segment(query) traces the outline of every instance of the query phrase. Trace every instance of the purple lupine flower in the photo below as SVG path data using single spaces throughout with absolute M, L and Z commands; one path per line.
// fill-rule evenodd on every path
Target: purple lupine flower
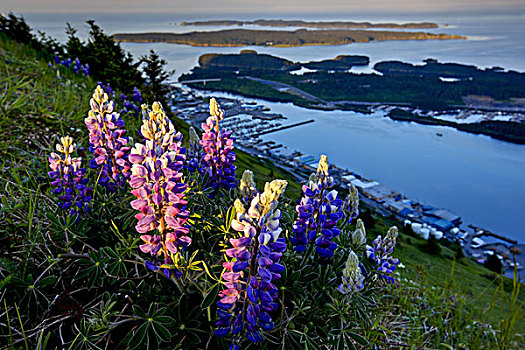
M 139 114 L 139 107 L 132 102 L 126 99 L 123 103 L 123 109 L 121 110 L 121 114 L 126 114 L 130 113 L 133 115 L 138 116 Z M 123 96 L 125 95 L 120 95 Z
M 278 308 L 276 301 L 278 288 L 274 284 L 280 277 L 285 267 L 279 263 L 282 254 L 286 249 L 286 244 L 284 238 L 279 237 L 282 230 L 279 226 L 279 220 L 282 214 L 277 207 L 279 198 L 287 186 L 287 182 L 283 180 L 275 180 L 270 183 L 266 183 L 264 192 L 255 194 L 251 200 L 249 208 L 246 212 L 243 203 L 239 200 L 234 201 L 237 214 L 231 225 L 233 229 L 241 233 L 241 237 L 229 239 L 232 248 L 226 250 L 227 261 L 223 265 L 226 271 L 222 275 L 226 289 L 219 293 L 220 299 L 217 303 L 219 319 L 216 323 L 217 328 L 214 333 L 219 336 L 233 335 L 233 342 L 230 348 L 238 348 L 238 344 L 243 334 L 252 342 L 260 342 L 264 341 L 263 331 L 271 331 L 274 325 L 271 318 L 270 313 Z
M 190 126 L 189 131 L 189 146 L 187 154 L 187 158 L 186 167 L 190 173 L 196 172 L 199 168 L 199 160 L 201 156 L 202 149 L 200 145 L 200 140 L 194 128 Z
M 393 251 L 398 233 L 398 228 L 394 226 L 389 229 L 384 239 L 381 235 L 377 236 L 372 243 L 372 246 L 367 245 L 366 247 L 365 256 L 373 260 L 376 265 L 379 277 L 388 283 L 394 283 L 395 279 L 390 275 L 394 272 L 396 267 L 399 263 L 399 259 L 390 257 L 390 255 Z
M 89 204 L 91 198 L 90 194 L 91 188 L 88 184 L 88 178 L 85 178 L 86 170 L 81 167 L 82 158 L 78 157 L 74 158 L 70 155 L 78 148 L 71 137 L 67 136 L 61 138 L 59 143 L 56 146 L 56 150 L 61 154 L 51 153 L 49 159 L 49 163 L 51 170 L 47 173 L 52 180 L 52 184 L 56 188 L 51 192 L 57 195 L 60 201 L 59 206 L 65 210 L 69 209 L 69 215 L 77 215 L 90 211 Z
M 307 257 L 312 252 L 306 247 L 312 247 L 312 242 L 315 242 L 317 253 L 324 259 L 328 259 L 332 258 L 337 245 L 332 239 L 340 234 L 340 230 L 337 226 L 338 221 L 343 217 L 342 207 L 343 201 L 339 198 L 336 190 L 330 190 L 335 184 L 333 178 L 328 175 L 328 165 L 326 157 L 322 154 L 317 173 L 312 175 L 307 186 L 303 184 L 303 196 L 296 207 L 298 217 L 293 226 L 294 236 L 290 239 L 297 252 L 302 252 L 307 250 Z
M 113 111 L 114 104 L 100 86 L 97 86 L 90 102 L 91 109 L 84 121 L 89 131 L 89 137 L 90 149 L 93 153 L 93 158 L 90 162 L 90 167 L 99 170 L 98 182 L 113 193 L 118 187 L 123 188 L 130 175 L 130 165 L 128 158 L 130 147 L 127 146 L 128 138 L 124 136 L 127 131 L 123 128 L 124 124 L 119 114 Z
M 81 70 L 82 70 L 82 66 L 80 61 L 77 56 L 74 62 L 76 69 L 75 73 L 76 73 Z
M 70 67 L 72 63 L 72 62 L 71 58 L 69 58 L 67 59 L 62 61 L 59 63 L 67 68 L 71 68 Z
M 204 187 L 214 189 L 212 196 L 216 194 L 220 187 L 228 190 L 236 187 L 235 171 L 236 167 L 233 163 L 237 157 L 233 151 L 234 138 L 231 137 L 232 131 L 220 129 L 219 124 L 223 118 L 224 113 L 214 98 L 211 98 L 209 107 L 211 116 L 207 118 L 206 123 L 202 123 L 202 127 L 204 131 L 200 143 L 204 151 L 201 158 L 201 165 L 199 170 L 202 175 L 208 174 L 208 180 Z
M 85 77 L 89 76 L 90 72 L 89 65 L 86 63 L 83 67 L 83 72 L 85 76 Z
M 56 64 L 59 65 L 60 63 L 60 58 L 56 55 L 54 55 L 54 59 Z
M 142 97 L 141 92 L 136 88 L 138 87 L 134 87 L 133 94 L 132 96 L 133 100 L 134 101 L 140 104 L 141 102 L 142 104 Z
M 190 213 L 186 208 L 187 203 L 183 196 L 187 186 L 182 180 L 182 170 L 185 157 L 185 150 L 182 146 L 182 134 L 176 131 L 172 123 L 165 114 L 160 104 L 155 102 L 151 110 L 145 111 L 145 118 L 141 127 L 141 135 L 146 139 L 144 143 L 136 143 L 129 156 L 129 161 L 133 164 L 131 170 L 130 185 L 133 189 L 132 194 L 137 198 L 131 202 L 131 206 L 140 212 L 134 216 L 139 220 L 136 226 L 137 232 L 145 234 L 140 237 L 146 243 L 140 247 L 143 252 L 149 253 L 157 260 L 157 256 L 164 254 L 164 264 L 171 263 L 173 257 L 179 254 L 180 250 L 185 250 L 191 243 L 191 239 L 188 235 L 190 229 L 186 224 Z M 158 231 L 159 235 L 149 235 L 148 231 Z M 164 273 L 170 274 L 169 269 L 165 269 Z M 180 277 L 180 273 L 175 272 L 175 276 Z

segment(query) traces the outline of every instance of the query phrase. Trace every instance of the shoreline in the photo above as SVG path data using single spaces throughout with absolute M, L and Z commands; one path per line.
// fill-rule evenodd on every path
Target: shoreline
M 386 216 L 392 215 L 401 223 L 409 223 L 417 234 L 426 238 L 431 234 L 443 239 L 456 240 L 462 245 L 465 254 L 481 264 L 488 255 L 497 254 L 504 264 L 504 271 L 508 276 L 512 263 L 511 252 L 520 251 L 515 257 L 520 271 L 525 264 L 525 244 L 518 242 L 512 244 L 505 242 L 509 238 L 499 235 L 504 239 L 486 243 L 478 237 L 491 232 L 475 225 L 472 233 L 463 228 L 469 223 L 461 223 L 461 217 L 444 209 L 436 208 L 410 199 L 382 184 L 347 169 L 343 169 L 332 163 L 331 167 L 339 187 L 346 188 L 351 184 L 358 187 L 362 200 L 369 206 Z M 299 151 L 292 151 L 285 145 L 259 139 L 255 128 L 271 128 L 270 132 L 279 131 L 281 124 L 274 121 L 286 119 L 286 116 L 272 114 L 264 104 L 252 103 L 233 97 L 216 97 L 226 111 L 225 125 L 232 129 L 237 138 L 237 147 L 259 158 L 267 159 L 295 176 L 299 182 L 307 180 L 309 172 L 315 171 L 316 159 Z M 176 104 L 171 106 L 182 119 L 197 127 L 207 115 L 207 111 L 199 101 L 204 96 L 212 94 L 209 90 L 184 89 L 188 92 L 179 109 L 180 96 Z M 243 115 L 251 114 L 251 120 L 246 120 Z M 246 131 L 247 125 L 255 129 Z
M 484 132 L 483 130 L 474 130 L 467 125 L 480 123 L 462 124 L 431 117 L 421 116 L 417 116 L 411 112 L 418 108 L 407 107 L 403 107 L 397 104 L 377 102 L 355 101 L 355 105 L 351 107 L 345 107 L 341 106 L 330 108 L 323 107 L 320 105 L 312 105 L 308 103 L 303 104 L 288 100 L 270 97 L 266 97 L 254 94 L 249 94 L 237 91 L 233 89 L 221 88 L 205 87 L 205 90 L 223 92 L 239 95 L 248 98 L 255 98 L 272 102 L 292 103 L 294 106 L 315 110 L 333 110 L 350 111 L 368 114 L 372 113 L 371 108 L 390 109 L 386 116 L 391 119 L 398 122 L 413 122 L 424 125 L 429 125 L 450 127 L 460 131 L 474 134 L 487 136 L 498 140 L 518 144 L 525 144 L 525 139 L 521 138 L 515 138 L 504 135 L 497 135 L 493 133 Z M 461 110 L 474 111 L 478 111 L 478 108 L 470 108 L 466 106 Z M 202 88 L 198 87 L 193 83 L 187 85 L 198 90 L 202 90 Z M 399 110 L 403 113 L 396 113 L 395 110 Z M 410 112 L 404 109 L 410 109 Z

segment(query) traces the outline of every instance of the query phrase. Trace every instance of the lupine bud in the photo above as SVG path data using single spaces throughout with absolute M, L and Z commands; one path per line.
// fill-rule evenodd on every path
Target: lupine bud
M 243 173 L 240 183 L 240 192 L 242 197 L 245 198 L 252 198 L 255 193 L 257 192 L 256 185 L 253 178 L 253 172 L 250 170 L 245 170 Z
M 362 220 L 358 218 L 356 225 L 356 230 L 352 232 L 352 244 L 355 248 L 356 247 L 360 246 L 366 242 L 366 232 L 365 227 Z
M 364 288 L 363 282 L 365 278 L 362 274 L 357 255 L 352 251 L 350 251 L 347 261 L 346 260 L 344 271 L 343 269 L 342 284 L 338 288 L 339 291 L 345 294 L 352 292 L 356 292 Z
M 353 219 L 357 217 L 359 213 L 359 196 L 357 188 L 353 185 L 350 186 L 349 194 L 346 199 L 343 205 L 343 209 L 346 218 L 345 223 L 346 224 L 350 223 Z

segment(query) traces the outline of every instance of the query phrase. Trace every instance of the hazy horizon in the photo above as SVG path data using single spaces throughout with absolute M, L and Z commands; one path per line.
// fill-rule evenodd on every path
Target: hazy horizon
M 321 3 L 319 0 L 293 0 L 284 2 L 280 0 L 267 0 L 263 2 L 256 1 L 228 0 L 224 1 L 196 0 L 189 3 L 185 1 L 153 0 L 146 2 L 142 0 L 112 0 L 111 2 L 100 0 L 85 2 L 78 0 L 21 0 L 4 0 L 0 12 L 31 13 L 133 13 L 163 13 L 203 15 L 207 17 L 215 17 L 219 15 L 225 18 L 230 14 L 248 14 L 256 15 L 255 11 L 264 14 L 294 13 L 337 12 L 341 11 L 368 12 L 378 11 L 383 12 L 402 13 L 449 12 L 453 11 L 464 12 L 468 11 L 475 12 L 494 11 L 498 12 L 517 11 L 525 11 L 525 2 L 520 0 L 501 0 L 496 3 L 491 0 L 447 0 L 431 3 L 424 0 L 402 0 L 398 1 L 382 0 L 371 0 L 364 4 L 360 1 L 354 0 L 326 0 Z

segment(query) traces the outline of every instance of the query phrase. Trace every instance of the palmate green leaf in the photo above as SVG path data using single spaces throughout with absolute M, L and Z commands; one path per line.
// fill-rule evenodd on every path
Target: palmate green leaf
M 140 347 L 143 343 L 146 336 L 148 332 L 148 328 L 149 326 L 147 322 L 146 323 L 142 323 L 136 331 L 130 338 L 128 345 L 130 345 L 132 349 Z
M 206 295 L 201 304 L 201 308 L 204 309 L 210 307 L 217 298 L 221 286 L 220 283 L 217 283 L 209 289 Z
M 56 276 L 48 276 L 39 280 L 36 284 L 37 286 L 42 288 L 53 284 L 56 282 L 57 278 Z
M 368 343 L 367 339 L 360 335 L 356 333 L 347 331 L 348 332 L 344 332 L 349 336 L 361 345 L 366 346 L 368 345 Z
M 167 328 L 161 323 L 157 322 L 152 322 L 151 326 L 155 334 L 160 341 L 159 343 L 162 342 L 169 342 L 171 339 L 171 334 Z

